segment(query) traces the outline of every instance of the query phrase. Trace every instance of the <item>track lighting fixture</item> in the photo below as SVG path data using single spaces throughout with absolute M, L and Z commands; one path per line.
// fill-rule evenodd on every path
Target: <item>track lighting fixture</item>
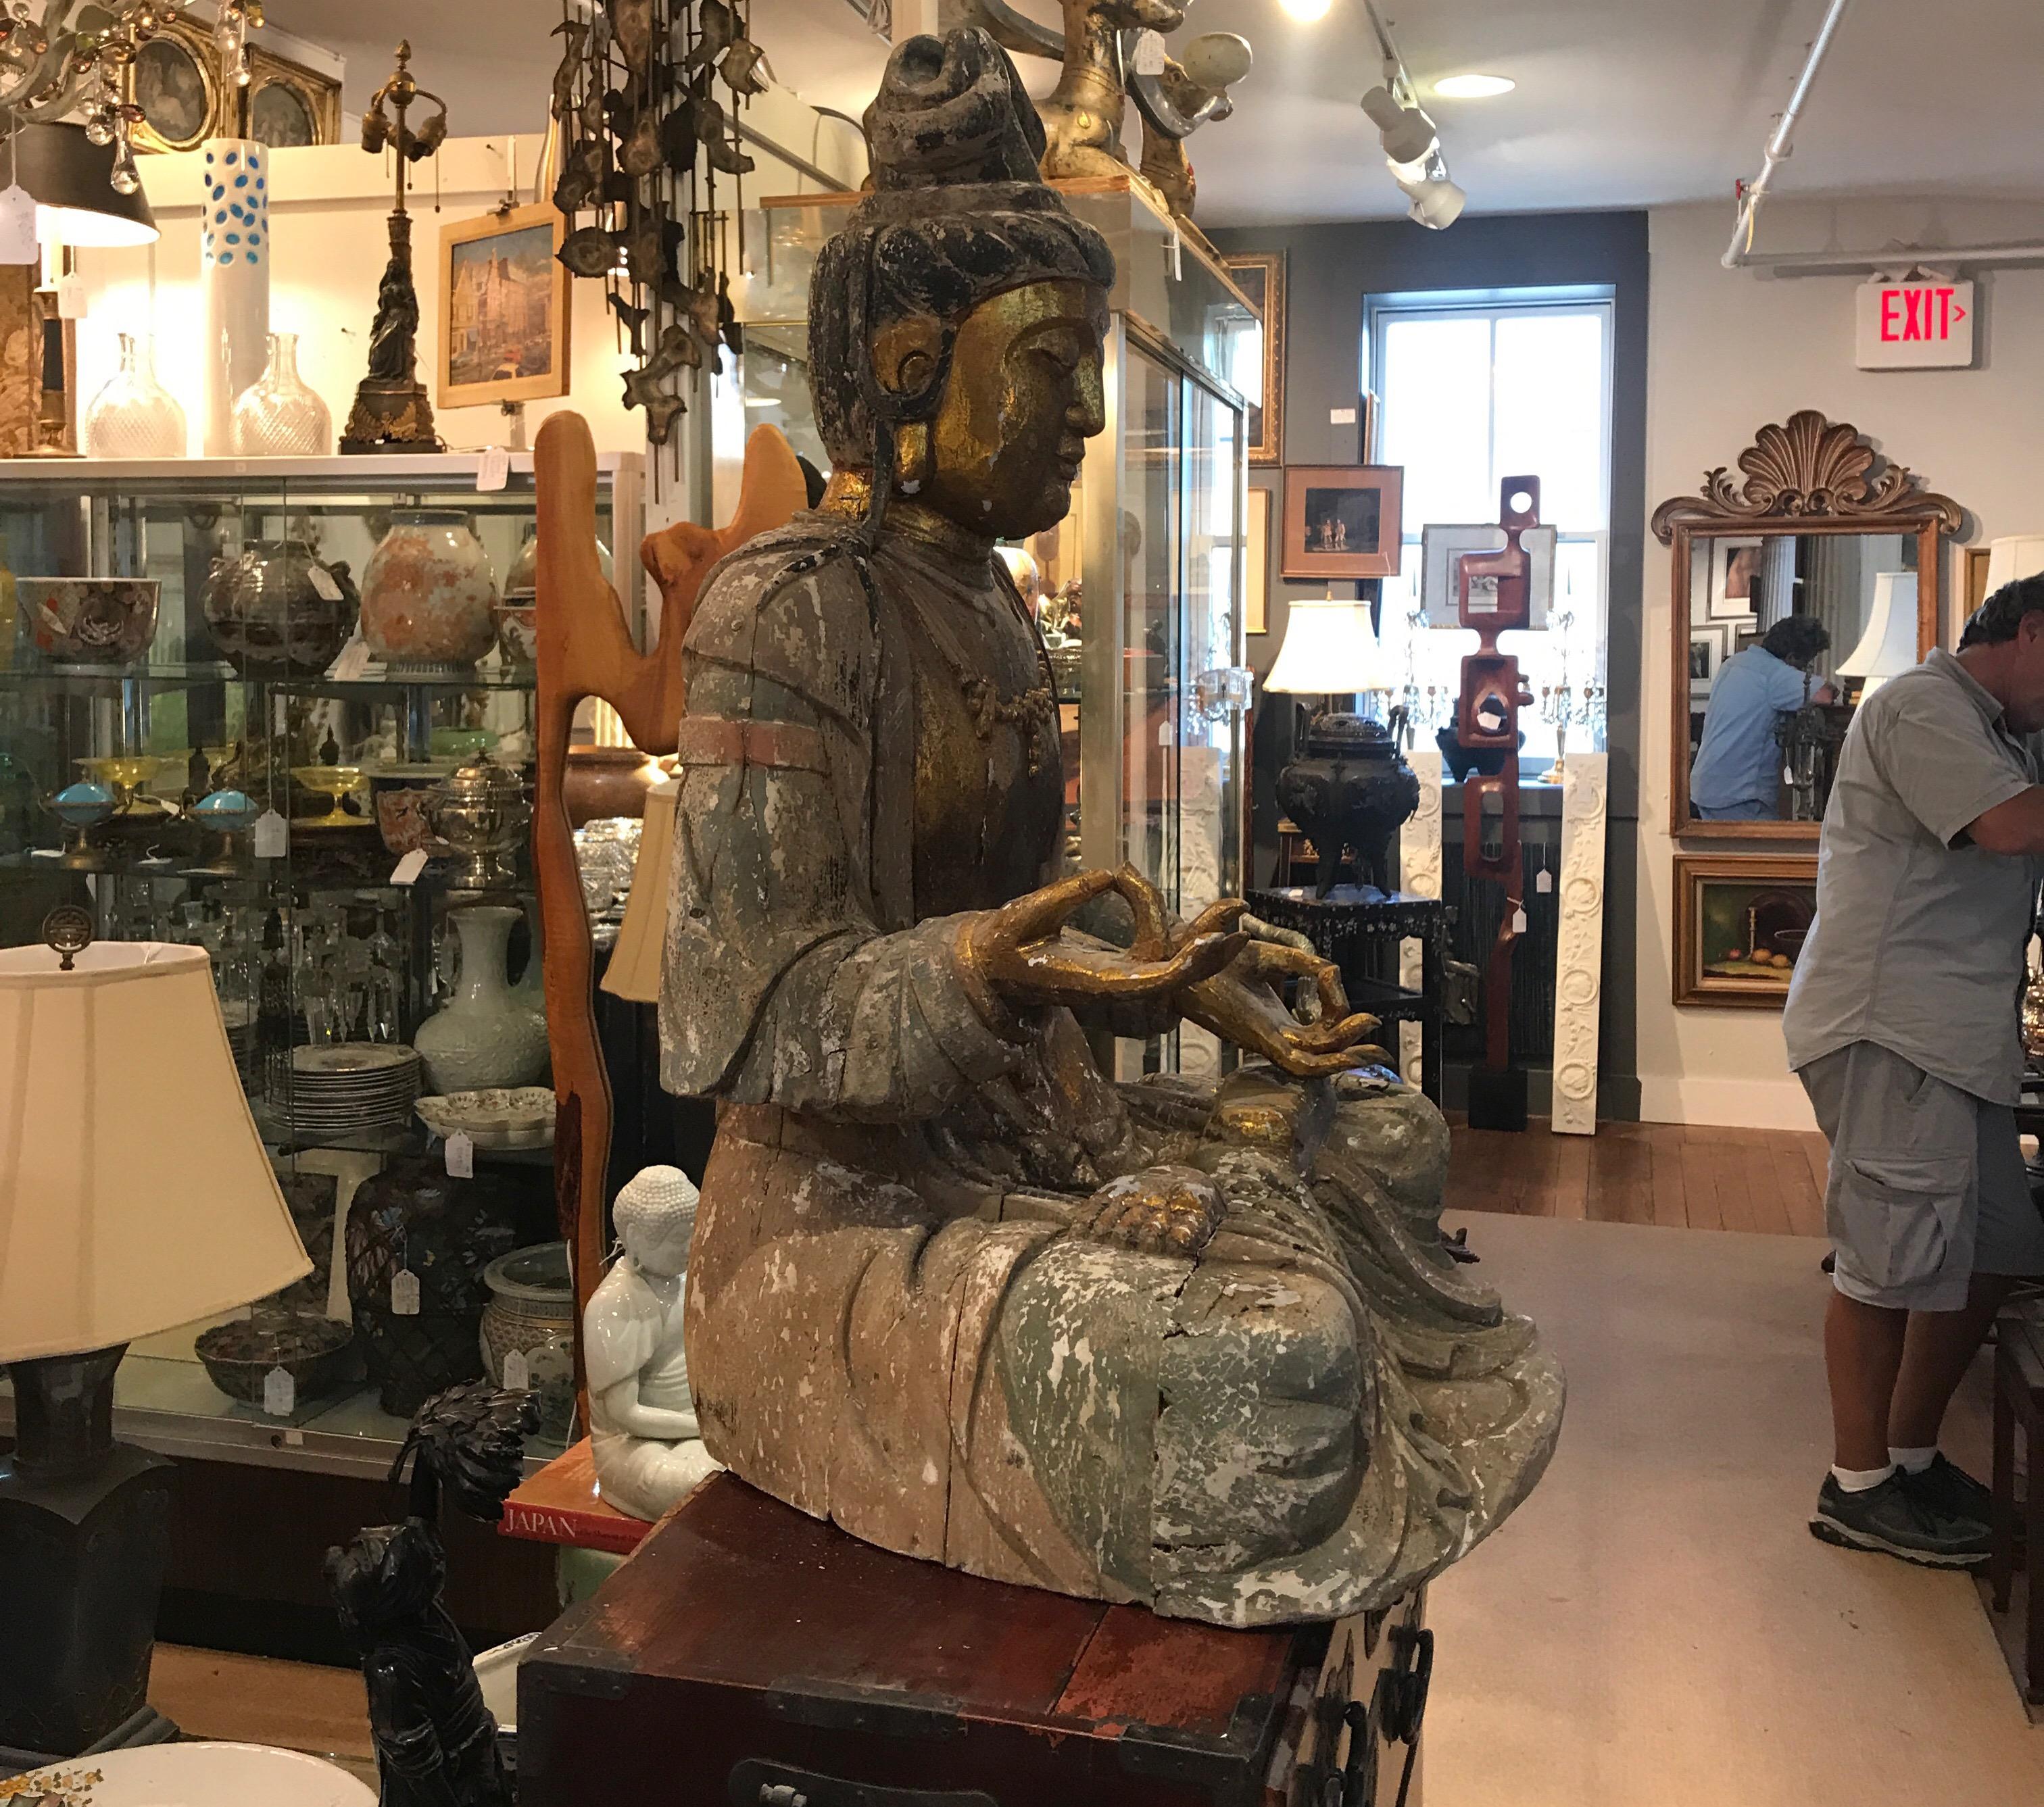
M 1383 82 L 1362 95 L 1360 105 L 1377 129 L 1390 174 L 1409 200 L 1408 217 L 1429 229 L 1441 230 L 1453 224 L 1466 206 L 1466 194 L 1450 178 L 1434 121 L 1419 106 L 1412 82 L 1373 0 L 1364 0 L 1365 7 L 1377 36 L 1383 58 Z

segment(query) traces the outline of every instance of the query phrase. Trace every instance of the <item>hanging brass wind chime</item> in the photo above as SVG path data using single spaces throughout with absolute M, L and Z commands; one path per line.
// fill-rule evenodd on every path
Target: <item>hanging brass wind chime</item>
M 719 369 L 720 347 L 736 350 L 740 340 L 728 290 L 730 219 L 743 213 L 742 187 L 720 209 L 717 175 L 740 178 L 755 166 L 741 149 L 737 108 L 766 86 L 740 0 L 605 0 L 590 17 L 567 14 L 557 30 L 566 46 L 553 82 L 552 109 L 563 149 L 553 201 L 567 223 L 559 259 L 576 276 L 601 280 L 635 363 L 624 378 L 624 404 L 644 409 L 649 442 L 665 447 L 701 368 Z

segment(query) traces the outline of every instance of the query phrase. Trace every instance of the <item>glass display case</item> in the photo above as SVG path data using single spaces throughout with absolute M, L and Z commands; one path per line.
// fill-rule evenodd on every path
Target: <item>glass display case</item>
M 58 904 L 86 909 L 98 937 L 197 943 L 209 952 L 239 1076 L 315 1271 L 275 1299 L 131 1345 L 115 1385 L 119 1434 L 161 1452 L 380 1475 L 425 1395 L 511 1358 L 548 1406 L 535 1460 L 561 1448 L 572 1391 L 572 1303 L 549 1323 L 547 1259 L 496 1261 L 555 1238 L 547 1045 L 528 834 L 533 750 L 532 491 L 530 457 L 516 456 L 504 487 L 480 491 L 476 455 L 292 460 L 0 461 L 0 943 L 32 943 Z M 598 537 L 636 549 L 643 528 L 642 460 L 613 454 L 599 460 Z M 526 1087 L 534 1093 L 467 1126 L 451 1159 L 436 1095 Z M 637 558 L 617 561 L 620 595 L 636 627 L 644 612 Z
M 1222 377 L 1238 336 L 1255 316 L 1216 258 L 1124 182 L 1074 186 L 1066 203 L 1108 239 L 1118 266 L 1103 364 L 1106 428 L 1089 445 L 1066 520 L 1004 554 L 1045 636 L 1064 723 L 1070 856 L 1088 868 L 1133 864 L 1184 916 L 1242 888 L 1248 670 L 1243 666 L 1242 608 L 1246 465 L 1245 403 Z M 744 437 L 759 424 L 779 425 L 798 451 L 828 469 L 809 405 L 804 326 L 813 260 L 857 198 L 809 196 L 766 203 L 746 224 L 756 254 L 743 308 L 745 350 L 713 394 L 713 485 L 718 519 L 735 505 Z M 1216 1074 L 1224 1052 L 1205 1032 L 1188 1025 L 1161 1041 L 1120 1043 L 1114 1060 L 1119 1077 L 1161 1069 Z

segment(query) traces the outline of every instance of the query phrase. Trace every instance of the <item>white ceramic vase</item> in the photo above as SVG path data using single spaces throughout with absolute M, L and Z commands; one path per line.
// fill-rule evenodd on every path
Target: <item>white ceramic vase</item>
M 414 1038 L 434 1092 L 440 1094 L 498 1087 L 514 1088 L 538 1082 L 548 1071 L 548 1050 L 544 1018 L 514 994 L 507 978 L 506 955 L 511 928 L 521 918 L 517 908 L 498 905 L 477 905 L 450 913 L 460 942 L 459 982 L 450 1002 L 421 1024 Z
M 252 139 L 209 139 L 202 148 L 205 199 L 201 218 L 202 367 L 201 440 L 205 456 L 234 456 L 233 410 L 236 397 L 262 378 L 269 355 L 269 148 Z

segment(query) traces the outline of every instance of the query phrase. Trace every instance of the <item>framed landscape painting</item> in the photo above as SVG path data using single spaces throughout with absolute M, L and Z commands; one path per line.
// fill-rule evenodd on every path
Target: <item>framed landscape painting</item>
M 563 217 L 548 203 L 491 213 L 442 228 L 440 354 L 436 405 L 456 407 L 559 397 L 569 393 L 570 274 L 556 257 L 564 229 Z

